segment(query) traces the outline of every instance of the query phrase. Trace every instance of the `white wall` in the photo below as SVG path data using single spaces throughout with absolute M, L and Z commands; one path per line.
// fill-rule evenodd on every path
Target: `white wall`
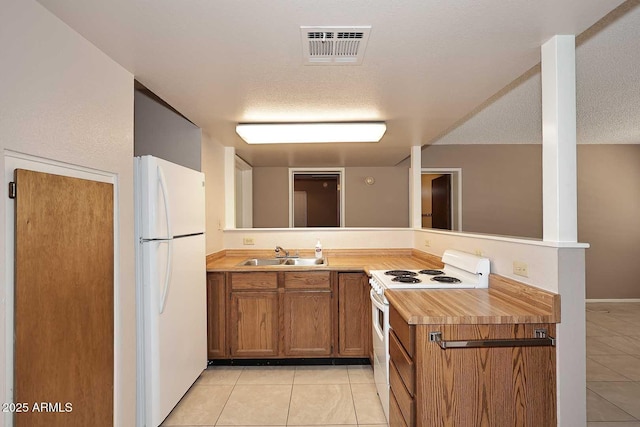
M 130 426 L 135 424 L 135 300 L 133 203 L 133 76 L 33 0 L 3 0 L 0 16 L 0 56 L 2 63 L 0 86 L 0 148 L 117 174 L 119 193 L 116 200 L 118 212 L 116 217 L 118 246 L 116 265 L 116 366 L 116 426 Z M 0 320 L 0 374 L 5 384 L 5 286 L 0 289 L 2 301 Z M 0 230 L 0 271 L 6 271 L 6 256 L 7 246 L 5 225 Z M 4 192 L 0 200 L 0 221 L 6 225 L 5 208 L 9 200 Z M 0 187 L 6 189 L 4 162 L 0 162 Z M 4 385 L 0 390 L 0 402 L 7 402 Z M 0 427 L 6 420 L 0 417 Z
M 276 245 L 282 246 L 287 250 L 313 250 L 319 238 L 324 249 L 380 248 L 412 248 L 414 230 L 406 228 L 377 228 L 373 229 L 361 228 L 308 228 L 303 230 L 292 228 L 283 228 L 279 229 L 240 229 L 224 231 L 224 249 L 274 249 Z M 255 245 L 243 245 L 243 238 L 253 238 Z
M 224 170 L 224 147 L 209 135 L 203 132 L 202 139 L 202 170 L 205 174 L 206 222 L 206 253 L 210 254 L 221 250 L 225 247 L 222 228 L 225 221 L 225 207 L 224 203 L 225 197 Z

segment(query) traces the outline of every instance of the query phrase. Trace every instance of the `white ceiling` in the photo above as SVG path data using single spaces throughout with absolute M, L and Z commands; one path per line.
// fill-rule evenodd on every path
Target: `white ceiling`
M 275 0 L 109 0 L 38 0 L 43 5 L 136 76 L 138 80 L 203 129 L 213 139 L 227 146 L 235 146 L 238 154 L 254 166 L 379 166 L 396 164 L 409 154 L 409 146 L 429 143 L 540 61 L 540 45 L 556 34 L 579 34 L 620 4 L 623 0 L 456 0 L 326 0 L 319 2 Z M 317 121 L 353 121 L 382 120 L 388 123 L 388 131 L 379 144 L 330 144 L 303 146 L 282 145 L 266 147 L 247 146 L 234 132 L 236 122 Z M 300 30 L 301 25 L 372 25 L 371 35 L 362 66 L 303 66 Z
M 624 4 L 577 38 L 576 59 L 577 87 L 577 143 L 582 144 L 640 144 L 640 50 L 637 45 L 640 38 L 640 0 L 633 0 Z M 463 144 L 526 144 L 542 142 L 541 103 L 541 80 L 540 67 L 536 66 L 488 100 L 441 137 L 431 142 L 436 145 Z

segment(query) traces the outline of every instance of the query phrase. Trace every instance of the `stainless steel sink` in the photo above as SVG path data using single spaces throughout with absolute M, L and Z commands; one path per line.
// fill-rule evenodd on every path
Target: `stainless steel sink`
M 281 265 L 287 260 L 283 259 L 275 259 L 277 258 L 269 259 L 262 259 L 254 258 L 252 259 L 248 259 L 244 261 L 239 264 L 241 266 L 264 266 Z
M 326 262 L 324 258 L 317 259 L 315 258 L 290 258 L 285 261 L 284 265 L 295 266 L 315 266 L 326 265 Z
M 240 266 L 277 266 L 281 265 L 290 266 L 323 266 L 327 264 L 325 258 L 318 259 L 314 258 L 253 258 L 245 260 L 238 264 Z

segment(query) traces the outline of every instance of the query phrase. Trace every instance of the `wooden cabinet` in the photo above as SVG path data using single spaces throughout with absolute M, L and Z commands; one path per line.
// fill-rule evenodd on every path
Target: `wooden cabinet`
M 371 304 L 369 296 L 369 286 L 366 273 L 338 273 L 338 355 L 342 357 L 370 357 L 372 336 L 371 314 Z
M 279 355 L 279 301 L 277 272 L 243 272 L 229 274 L 231 294 L 230 303 L 230 352 L 232 357 L 245 357 L 252 358 L 273 357 Z
M 332 299 L 331 274 L 327 270 L 317 272 L 284 272 L 283 314 L 283 326 L 284 356 L 289 357 L 294 356 L 315 357 L 332 356 Z
M 278 292 L 268 291 L 259 292 L 248 291 L 244 292 L 231 292 L 231 313 L 230 317 L 231 333 L 231 356 L 256 358 L 277 356 L 279 351 L 278 344 L 279 335 Z
M 331 290 L 325 291 L 295 291 L 285 292 L 283 308 L 284 314 L 284 356 L 297 356 L 314 357 L 331 356 L 332 352 L 331 313 Z
M 225 334 L 226 320 L 226 302 L 225 273 L 212 272 L 207 274 L 207 350 L 209 359 L 223 358 L 227 357 L 226 332 Z
M 207 275 L 208 353 L 209 359 L 238 358 L 353 357 L 369 357 L 371 352 L 371 309 L 367 276 L 363 273 L 340 273 L 328 271 L 281 271 L 211 272 Z
M 333 355 L 333 331 L 332 288 L 331 273 L 327 271 L 308 271 L 306 272 L 245 272 L 229 273 L 231 295 L 229 321 L 230 356 L 242 358 L 298 357 L 327 357 Z
M 390 426 L 531 426 L 556 426 L 555 346 L 523 346 L 480 348 L 443 348 L 429 339 L 430 332 L 440 332 L 444 340 L 460 341 L 534 338 L 536 329 L 546 329 L 549 335 L 555 335 L 555 324 L 435 325 L 408 325 L 391 305 L 390 310 Z

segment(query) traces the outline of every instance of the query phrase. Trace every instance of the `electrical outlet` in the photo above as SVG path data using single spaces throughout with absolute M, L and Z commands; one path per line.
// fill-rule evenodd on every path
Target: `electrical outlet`
M 250 237 L 247 237 L 243 238 L 243 244 L 246 245 L 255 245 L 255 243 L 254 238 Z
M 516 275 L 524 277 L 528 277 L 528 266 L 526 263 L 519 261 L 514 261 L 513 264 L 513 273 Z
M 482 250 L 480 249 L 475 249 L 474 253 L 475 253 L 476 256 L 482 256 L 483 254 Z
M 431 243 L 429 239 L 425 239 L 424 242 L 424 246 L 426 247 L 430 247 L 431 245 Z

